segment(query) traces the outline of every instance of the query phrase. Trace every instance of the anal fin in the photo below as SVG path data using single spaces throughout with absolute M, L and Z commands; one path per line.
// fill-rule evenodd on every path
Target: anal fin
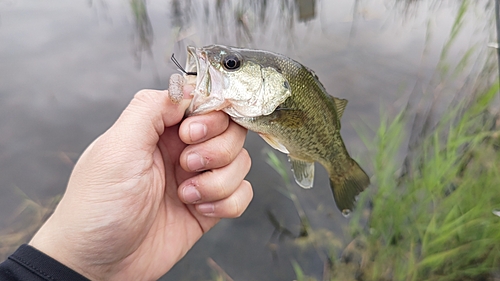
M 289 159 L 291 163 L 292 167 L 292 171 L 294 175 L 295 180 L 299 186 L 303 187 L 301 188 L 309 189 L 313 187 L 314 175 L 314 162 L 309 162 L 293 158 L 293 157 L 289 156 Z

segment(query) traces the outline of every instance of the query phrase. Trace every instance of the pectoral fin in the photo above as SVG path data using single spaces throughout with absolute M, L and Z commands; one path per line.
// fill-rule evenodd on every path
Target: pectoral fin
M 305 117 L 305 113 L 301 110 L 290 109 L 285 107 L 278 107 L 273 113 L 269 115 L 270 121 L 271 122 L 280 124 L 280 126 L 291 128 L 299 128 L 304 126 Z
M 259 134 L 270 146 L 279 151 L 283 153 L 288 154 L 289 152 L 285 146 L 277 139 L 270 135 L 263 134 Z
M 314 162 L 309 162 L 293 158 L 293 157 L 289 156 L 289 159 L 291 163 L 294 176 L 295 180 L 300 187 L 307 189 L 312 188 L 314 179 Z

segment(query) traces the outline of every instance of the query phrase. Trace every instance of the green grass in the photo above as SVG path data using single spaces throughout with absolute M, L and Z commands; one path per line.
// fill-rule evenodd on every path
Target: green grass
M 377 133 L 375 144 L 378 150 L 373 161 L 374 175 L 373 187 L 361 196 L 361 203 L 371 200 L 372 208 L 367 227 L 360 224 L 360 213 L 362 208 L 358 208 L 351 222 L 351 231 L 367 245 L 368 259 L 365 267 L 360 269 L 367 280 L 476 280 L 487 277 L 500 267 L 500 218 L 492 213 L 500 207 L 500 159 L 498 133 L 497 129 L 492 129 L 494 117 L 487 114 L 488 107 L 498 92 L 498 84 L 495 84 L 466 108 L 462 105 L 445 114 L 436 128 L 414 150 L 406 172 L 402 173 L 394 160 L 402 144 L 400 136 L 406 121 L 401 114 L 391 122 L 384 120 Z

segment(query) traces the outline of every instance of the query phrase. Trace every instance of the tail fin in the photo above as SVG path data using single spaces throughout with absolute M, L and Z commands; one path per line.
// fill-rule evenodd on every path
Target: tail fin
M 346 170 L 345 174 L 339 175 L 334 175 L 330 174 L 330 185 L 332 189 L 335 201 L 339 209 L 345 215 L 349 214 L 352 210 L 354 206 L 355 201 L 355 197 L 366 188 L 370 184 L 370 180 L 367 175 L 355 160 L 351 159 L 351 167 Z

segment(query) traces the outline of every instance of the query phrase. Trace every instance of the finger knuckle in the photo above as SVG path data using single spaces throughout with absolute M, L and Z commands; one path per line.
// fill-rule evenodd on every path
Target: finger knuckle
M 235 197 L 232 201 L 233 217 L 240 217 L 243 213 L 245 209 L 242 205 L 242 203 L 240 199 L 236 198 Z
M 241 184 L 242 192 L 247 194 L 246 195 L 238 197 L 233 198 L 233 203 L 234 217 L 240 217 L 244 212 L 248 206 L 253 197 L 253 191 L 251 185 L 248 181 L 244 180 L 243 180 Z
M 212 122 L 216 123 L 213 125 L 217 125 L 225 129 L 229 126 L 229 119 L 228 115 L 221 111 L 216 111 L 209 113 L 212 121 Z
M 220 150 L 220 161 L 222 161 L 224 165 L 226 165 L 232 162 L 232 161 L 235 157 L 235 154 L 232 143 L 227 141 L 225 141 L 220 143 L 219 152 Z
M 219 176 L 214 177 L 212 186 L 212 190 L 213 190 L 215 194 L 214 195 L 215 198 L 220 199 L 226 198 L 229 194 L 229 189 L 227 185 L 227 180 L 221 175 L 217 175 Z
M 140 90 L 142 91 L 137 92 L 134 97 L 130 104 L 135 110 L 142 108 L 142 109 L 147 108 L 154 110 L 158 107 L 160 103 L 158 95 L 152 90 Z
M 248 205 L 250 202 L 253 198 L 253 189 L 251 183 L 245 180 L 244 180 L 242 184 L 243 184 L 243 188 L 248 192 Z
M 151 90 L 143 89 L 145 90 L 141 90 L 135 94 L 134 98 L 139 101 L 143 101 L 146 102 L 152 100 L 153 95 L 153 91 Z
M 251 166 L 252 162 L 249 152 L 244 148 L 240 151 L 240 154 L 243 159 L 244 167 L 247 172 L 249 171 Z

